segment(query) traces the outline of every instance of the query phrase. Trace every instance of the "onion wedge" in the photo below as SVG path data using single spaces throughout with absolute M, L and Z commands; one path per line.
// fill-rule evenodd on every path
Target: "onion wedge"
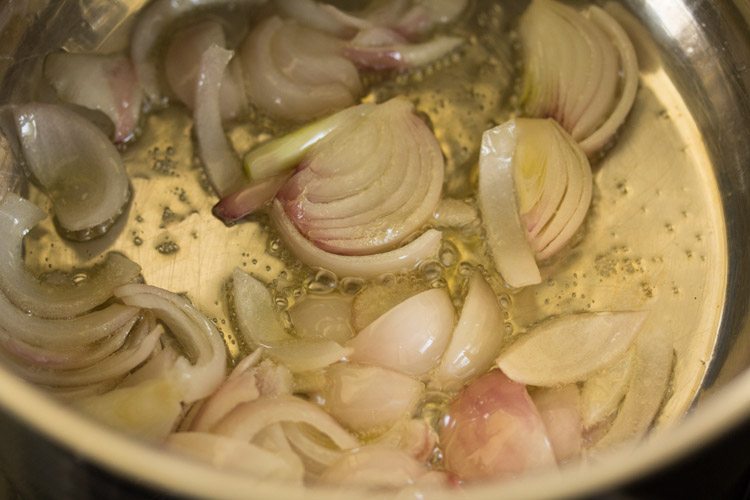
M 167 326 L 171 334 L 177 339 L 187 358 L 182 356 L 175 361 L 172 372 L 181 391 L 184 402 L 190 403 L 210 395 L 224 380 L 226 368 L 226 348 L 221 335 L 214 324 L 183 297 L 153 286 L 138 284 L 129 284 L 115 289 L 115 296 L 127 304 L 151 310 L 155 316 Z
M 568 462 L 578 457 L 581 453 L 583 442 L 583 430 L 581 410 L 581 397 L 579 387 L 573 383 L 565 386 L 551 388 L 540 388 L 532 394 L 532 399 L 538 410 L 547 432 L 548 437 L 558 463 Z
M 67 318 L 79 315 L 101 304 L 111 297 L 114 288 L 129 282 L 138 276 L 140 272 L 139 266 L 120 254 L 111 253 L 100 267 L 86 272 L 86 279 L 77 284 L 71 280 L 69 284 L 50 284 L 39 280 L 24 268 L 23 253 L 23 237 L 47 215 L 33 204 L 13 193 L 8 193 L 0 203 L 0 233 L 5 235 L 0 244 L 0 253 L 6 257 L 0 261 L 0 287 L 12 302 L 22 309 L 40 317 L 49 318 Z
M 239 49 L 239 56 L 244 69 L 246 90 L 251 101 L 265 112 L 276 117 L 298 122 L 303 122 L 354 105 L 363 91 L 357 68 L 343 56 L 343 42 L 336 38 L 300 25 L 294 21 L 287 21 L 272 16 L 258 25 Z
M 456 390 L 473 377 L 485 372 L 493 363 L 499 352 L 505 337 L 503 313 L 494 292 L 481 274 L 475 272 L 469 283 L 469 288 L 459 320 L 453 332 L 451 340 L 433 377 L 433 381 L 440 387 L 446 390 Z
M 453 36 L 438 36 L 433 39 L 422 43 L 410 43 L 379 45 L 375 46 L 358 44 L 355 39 L 346 46 L 345 55 L 360 68 L 379 70 L 395 69 L 400 70 L 422 66 L 439 59 L 445 56 L 459 47 L 465 42 L 462 38 Z
M 141 110 L 142 92 L 131 63 L 127 57 L 119 55 L 78 54 L 68 53 L 55 53 L 47 56 L 44 65 L 45 76 L 63 101 L 101 111 L 109 117 L 115 128 L 114 140 L 119 143 L 128 141 L 134 137 Z
M 405 272 L 413 269 L 423 260 L 436 257 L 439 251 L 442 239 L 442 232 L 435 230 L 428 230 L 411 242 L 397 249 L 377 254 L 362 256 L 347 256 L 328 252 L 317 247 L 303 236 L 285 214 L 280 202 L 275 201 L 271 212 L 272 218 L 281 236 L 292 251 L 301 261 L 311 267 L 327 269 L 333 272 L 341 278 L 351 276 L 366 278 L 374 278 L 387 273 Z
M 541 278 L 535 259 L 542 260 L 554 255 L 570 240 L 582 223 L 588 211 L 592 194 L 592 173 L 586 156 L 565 131 L 554 120 L 516 119 L 487 131 L 483 136 L 480 159 L 479 202 L 488 236 L 490 249 L 498 270 L 509 285 L 518 287 L 539 283 Z
M 618 312 L 583 313 L 559 317 L 544 322 L 519 338 L 497 358 L 497 365 L 511 379 L 521 383 L 537 386 L 555 386 L 583 381 L 596 372 L 616 361 L 630 348 L 647 316 L 646 312 L 625 311 Z
M 404 374 L 374 366 L 359 365 L 347 363 L 339 363 L 328 368 L 326 373 L 328 382 L 324 391 L 326 410 L 341 423 L 356 433 L 389 428 L 399 421 L 411 417 L 424 390 L 424 384 Z
M 336 342 L 325 339 L 297 339 L 288 334 L 280 323 L 273 305 L 272 297 L 265 285 L 243 271 L 236 269 L 233 274 L 233 301 L 239 330 L 246 342 L 253 347 L 264 347 L 268 356 L 285 365 L 293 372 L 303 372 L 323 368 L 342 359 L 351 353 L 351 349 L 345 348 Z
M 13 112 L 18 134 L 28 170 L 53 203 L 56 221 L 67 237 L 77 240 L 87 240 L 105 233 L 122 213 L 129 198 L 130 191 L 128 178 L 117 150 L 97 127 L 74 112 L 60 106 L 32 103 L 15 106 Z
M 448 344 L 455 322 L 455 313 L 450 297 L 445 289 L 431 289 L 413 296 L 388 311 L 369 325 L 347 344 L 353 351 L 349 357 L 351 361 L 380 366 L 415 377 L 422 377 L 435 367 Z
M 634 362 L 634 347 L 620 359 L 620 360 L 594 374 L 586 380 L 581 389 L 581 407 L 583 423 L 586 429 L 591 428 L 603 421 L 617 410 L 625 395 L 631 382 Z
M 232 149 L 223 130 L 220 108 L 220 88 L 222 84 L 222 77 L 233 53 L 216 45 L 211 45 L 201 56 L 199 75 L 196 81 L 194 119 L 195 129 L 201 156 L 208 177 L 215 190 L 221 197 L 235 191 L 240 187 L 244 179 L 242 172 L 241 162 Z
M 524 54 L 525 69 L 523 79 L 522 107 L 531 117 L 554 117 L 580 145 L 589 157 L 608 144 L 626 118 L 634 101 L 638 85 L 638 65 L 634 49 L 625 32 L 614 19 L 598 6 L 589 7 L 584 14 L 565 4 L 550 0 L 534 0 L 521 18 L 519 32 Z

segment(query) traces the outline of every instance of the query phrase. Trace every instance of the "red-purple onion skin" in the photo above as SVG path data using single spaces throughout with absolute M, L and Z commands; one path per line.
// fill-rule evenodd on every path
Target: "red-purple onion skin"
M 507 479 L 520 476 L 532 470 L 555 467 L 555 458 L 543 422 L 524 385 L 511 381 L 502 372 L 495 370 L 477 379 L 463 389 L 449 407 L 448 415 L 440 429 L 440 439 L 443 450 L 445 468 L 456 474 L 463 480 L 496 479 Z
M 222 198 L 212 209 L 212 213 L 224 223 L 230 225 L 266 206 L 273 200 L 279 190 L 289 178 L 290 174 L 281 174 L 276 176 L 249 183 L 238 190 Z

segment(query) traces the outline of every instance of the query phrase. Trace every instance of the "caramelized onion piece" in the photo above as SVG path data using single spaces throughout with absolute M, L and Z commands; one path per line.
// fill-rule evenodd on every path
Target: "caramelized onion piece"
M 238 189 L 244 181 L 241 162 L 234 152 L 223 130 L 220 109 L 220 88 L 222 84 L 222 77 L 233 53 L 216 45 L 212 45 L 201 55 L 199 73 L 196 81 L 194 119 L 195 129 L 201 156 L 208 177 L 215 190 L 220 196 L 224 196 Z
M 572 237 L 585 218 L 592 197 L 592 174 L 587 158 L 566 132 L 554 120 L 514 119 L 484 133 L 480 158 L 479 200 L 492 254 L 498 269 L 508 284 L 516 287 L 539 283 L 541 278 L 534 259 L 546 259 L 558 252 Z
M 505 337 L 505 329 L 503 313 L 497 298 L 489 285 L 479 273 L 475 273 L 469 283 L 469 288 L 459 320 L 446 351 L 433 378 L 434 382 L 445 390 L 456 390 L 473 377 L 485 372 L 493 363 L 499 352 Z
M 353 351 L 349 357 L 351 361 L 380 366 L 415 377 L 422 377 L 435 367 L 449 342 L 455 323 L 455 312 L 450 297 L 445 289 L 431 289 L 413 296 L 388 311 L 369 325 L 347 344 Z
M 253 347 L 264 347 L 268 356 L 287 366 L 292 372 L 301 372 L 323 368 L 340 360 L 351 353 L 351 349 L 346 349 L 336 342 L 325 339 L 296 339 L 285 331 L 277 316 L 271 295 L 265 285 L 240 269 L 236 269 L 233 274 L 233 298 L 238 327 L 246 342 Z
M 439 431 L 446 469 L 456 473 L 462 480 L 512 478 L 536 469 L 555 465 L 555 459 L 543 422 L 524 385 L 512 381 L 501 372 L 496 370 L 480 377 L 464 388 L 450 405 L 447 418 L 443 422 Z
M 88 108 L 101 111 L 109 117 L 115 128 L 114 142 L 126 142 L 134 137 L 140 114 L 143 95 L 130 60 L 123 55 L 56 53 L 46 56 L 44 67 L 45 76 L 62 100 Z
M 518 382 L 536 386 L 554 386 L 582 381 L 598 371 L 619 359 L 631 346 L 647 316 L 646 312 L 625 311 L 621 312 L 582 313 L 558 317 L 544 322 L 523 335 L 501 354 L 497 360 L 498 365 L 508 377 Z
M 607 145 L 625 120 L 634 101 L 638 84 L 638 67 L 634 49 L 626 34 L 614 19 L 597 6 L 590 6 L 583 15 L 571 7 L 551 0 L 534 0 L 521 18 L 519 32 L 524 52 L 525 69 L 523 83 L 522 105 L 528 114 L 537 117 L 554 117 L 581 145 L 586 154 L 591 155 Z
M 355 276 L 366 278 L 373 278 L 388 273 L 396 273 L 412 270 L 423 260 L 436 257 L 439 251 L 442 239 L 442 232 L 435 230 L 428 230 L 416 239 L 397 249 L 377 254 L 361 256 L 348 256 L 327 252 L 317 247 L 303 236 L 284 212 L 280 202 L 275 201 L 271 211 L 272 218 L 282 238 L 294 253 L 301 261 L 309 266 L 330 270 L 340 277 Z
M 376 106 L 374 110 L 347 129 L 336 129 L 319 143 L 306 155 L 296 173 L 277 195 L 287 214 L 300 232 L 321 249 L 343 255 L 368 255 L 393 249 L 413 234 L 430 218 L 439 200 L 444 176 L 444 163 L 439 144 L 427 125 L 415 115 L 413 105 L 405 98 L 396 98 Z
M 165 441 L 166 448 L 203 461 L 211 464 L 218 469 L 240 470 L 258 479 L 281 480 L 301 485 L 304 471 L 300 463 L 289 460 L 288 456 L 283 456 L 251 443 L 219 435 L 202 432 L 177 432 L 169 435 Z
M 31 103 L 13 107 L 17 130 L 28 170 L 53 203 L 56 220 L 66 236 L 78 240 L 88 240 L 106 232 L 122 213 L 129 198 L 129 182 L 118 151 L 96 126 L 72 111 L 62 107 L 48 104 Z
M 153 286 L 138 284 L 129 284 L 115 289 L 115 295 L 125 303 L 152 311 L 155 316 L 167 326 L 171 334 L 176 338 L 187 357 L 179 356 L 172 368 L 172 374 L 176 379 L 176 383 L 182 392 L 183 402 L 190 403 L 210 395 L 224 380 L 226 368 L 226 348 L 220 333 L 214 324 L 200 312 L 186 299 L 178 295 Z
M 140 272 L 139 266 L 120 254 L 111 253 L 99 268 L 86 271 L 86 279 L 79 283 L 54 284 L 41 281 L 25 269 L 23 257 L 23 237 L 47 215 L 33 204 L 13 193 L 8 193 L 0 203 L 0 233 L 6 236 L 0 242 L 0 252 L 4 257 L 0 262 L 0 287 L 12 302 L 22 309 L 40 317 L 49 318 L 67 318 L 79 315 L 101 304 L 111 297 L 114 288 L 129 282 L 138 276 Z
M 363 90 L 357 70 L 343 55 L 343 42 L 335 37 L 308 28 L 293 21 L 284 21 L 277 17 L 271 17 L 258 25 L 243 44 L 239 53 L 244 70 L 246 90 L 252 102 L 267 113 L 277 117 L 298 122 L 306 121 L 350 106 L 357 101 Z
M 406 375 L 379 367 L 344 363 L 340 363 L 327 368 L 327 383 L 324 391 L 325 407 L 338 421 L 355 432 L 362 432 L 388 428 L 404 418 L 410 418 L 415 410 L 425 386 L 420 382 Z

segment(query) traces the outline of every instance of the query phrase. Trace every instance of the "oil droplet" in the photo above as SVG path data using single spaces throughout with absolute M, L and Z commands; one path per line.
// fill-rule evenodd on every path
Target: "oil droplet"
M 157 245 L 155 248 L 158 252 L 164 255 L 170 255 L 175 253 L 179 251 L 180 247 L 175 241 L 167 240 Z
M 338 285 L 338 281 L 336 275 L 330 271 L 326 270 L 319 270 L 308 285 L 308 290 L 313 293 L 324 294 L 329 293 L 336 289 Z
M 342 292 L 347 295 L 356 295 L 364 287 L 365 283 L 363 279 L 359 278 L 348 277 L 341 280 L 339 287 Z
M 419 270 L 427 281 L 432 281 L 436 280 L 442 276 L 443 268 L 439 261 L 433 260 L 429 260 L 420 264 Z
M 501 294 L 499 298 L 499 302 L 502 308 L 507 309 L 511 307 L 512 301 L 509 295 L 505 294 Z

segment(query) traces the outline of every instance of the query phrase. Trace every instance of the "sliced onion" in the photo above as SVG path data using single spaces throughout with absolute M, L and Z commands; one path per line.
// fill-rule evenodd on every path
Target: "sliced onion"
M 546 429 L 548 437 L 558 463 L 564 463 L 576 458 L 580 455 L 583 441 L 582 433 L 583 429 L 582 423 L 580 390 L 575 383 L 553 388 L 541 388 L 533 393 L 532 397 Z
M 196 9 L 216 5 L 227 4 L 230 0 L 192 0 L 188 1 L 156 0 L 140 11 L 139 16 L 132 32 L 130 50 L 131 56 L 138 79 L 147 97 L 151 104 L 157 104 L 161 98 L 160 81 L 156 65 L 154 61 L 154 49 L 161 39 L 167 28 L 171 26 L 174 21 Z M 241 0 L 241 4 L 252 5 L 264 3 L 265 0 Z
M 289 312 L 292 323 L 298 336 L 311 339 L 326 339 L 342 344 L 349 340 L 354 334 L 351 322 L 352 308 L 352 299 L 347 297 L 329 295 L 325 296 L 307 295 L 301 300 L 295 303 Z
M 279 9 L 287 16 L 310 28 L 338 37 L 345 37 L 353 33 L 353 27 L 343 20 L 339 18 L 324 5 L 313 0 L 277 0 L 276 3 Z
M 219 196 L 224 196 L 238 189 L 244 181 L 241 162 L 232 149 L 223 130 L 220 108 L 220 88 L 222 84 L 222 77 L 233 53 L 216 45 L 211 45 L 201 56 L 199 74 L 196 82 L 194 120 L 200 155 L 210 181 Z
M 501 372 L 496 370 L 477 379 L 463 389 L 455 401 L 451 403 L 448 414 L 439 431 L 446 469 L 455 473 L 464 480 L 516 477 L 535 469 L 554 466 L 555 459 L 543 422 L 524 385 L 512 381 Z
M 115 289 L 115 295 L 125 303 L 149 310 L 168 327 L 170 332 L 178 341 L 187 358 L 181 357 L 176 360 L 173 368 L 177 383 L 182 391 L 183 402 L 190 403 L 210 395 L 224 380 L 226 368 L 226 349 L 221 335 L 214 324 L 184 298 L 178 295 L 153 286 L 137 284 L 129 284 Z
M 304 469 L 297 463 L 291 463 L 287 458 L 250 443 L 223 436 L 200 432 L 180 432 L 170 434 L 165 441 L 166 448 L 192 457 L 207 462 L 220 469 L 234 469 L 243 471 L 259 479 L 281 480 L 298 484 L 302 483 Z
M 253 401 L 241 404 L 226 417 L 220 421 L 214 429 L 215 433 L 249 442 L 253 440 L 258 434 L 270 425 L 287 422 L 308 424 L 329 438 L 333 444 L 343 450 L 359 447 L 359 442 L 336 422 L 330 415 L 314 404 L 296 397 L 280 395 L 276 397 L 263 397 Z
M 469 226 L 475 223 L 478 219 L 478 213 L 475 207 L 463 201 L 450 198 L 443 198 L 438 205 L 433 215 L 434 225 L 439 228 L 461 228 Z
M 275 201 L 271 211 L 272 218 L 281 236 L 292 251 L 301 261 L 309 266 L 330 270 L 340 277 L 355 276 L 366 278 L 373 278 L 388 273 L 395 273 L 412 270 L 423 260 L 436 257 L 439 251 L 442 239 L 442 232 L 435 230 L 427 230 L 415 240 L 397 249 L 377 254 L 362 256 L 348 256 L 327 252 L 319 248 L 305 238 L 297 229 L 284 212 L 280 202 Z
M 180 402 L 180 390 L 168 379 L 147 380 L 138 385 L 125 388 L 117 388 L 107 393 L 78 400 L 73 403 L 76 408 L 95 419 L 109 426 L 140 438 L 155 441 L 161 441 L 169 434 L 176 424 L 182 410 Z
M 41 281 L 25 269 L 23 257 L 23 237 L 47 215 L 30 202 L 13 193 L 8 193 L 0 203 L 0 233 L 5 235 L 0 244 L 0 252 L 4 257 L 0 262 L 0 286 L 11 301 L 19 307 L 37 316 L 48 318 L 63 318 L 77 316 L 101 304 L 111 297 L 113 289 L 132 280 L 139 275 L 141 267 L 120 254 L 110 253 L 105 261 L 97 268 L 85 271 L 86 279 L 79 283 L 53 284 Z M 77 270 L 77 274 L 81 274 L 82 270 Z
M 422 377 L 435 367 L 448 344 L 455 322 L 455 313 L 451 299 L 445 289 L 431 289 L 411 297 L 385 313 L 360 332 L 347 345 L 354 350 L 348 358 L 352 361 L 384 367 L 415 377 Z
M 400 421 L 371 443 L 374 444 L 391 448 L 396 448 L 402 450 L 415 459 L 423 462 L 429 459 L 435 450 L 438 439 L 437 434 L 429 423 L 423 419 L 415 418 Z
M 264 284 L 237 268 L 233 273 L 234 305 L 239 330 L 247 343 L 254 347 L 265 347 L 267 355 L 288 367 L 292 372 L 301 372 L 323 368 L 346 357 L 352 351 L 333 341 L 322 339 L 296 339 L 285 331 L 277 316 L 270 293 Z
M 413 234 L 430 218 L 440 198 L 444 173 L 443 157 L 435 136 L 423 121 L 415 115 L 413 105 L 405 98 L 396 98 L 377 106 L 372 112 L 348 129 L 336 129 L 307 154 L 300 168 L 278 195 L 287 214 L 300 232 L 323 250 L 344 255 L 366 255 L 393 249 Z
M 274 198 L 279 190 L 289 178 L 290 174 L 279 174 L 279 175 L 247 184 L 238 190 L 222 198 L 212 209 L 212 214 L 218 218 L 226 224 L 230 225 L 270 203 Z
M 298 453 L 305 463 L 307 472 L 317 474 L 340 458 L 342 454 L 341 450 L 332 448 L 323 443 L 305 428 L 305 424 L 284 423 L 283 427 L 285 434 L 293 448 Z
M 401 450 L 374 445 L 370 445 L 358 449 L 343 456 L 324 471 L 320 478 L 321 483 L 346 487 L 365 488 L 381 490 L 390 490 L 409 487 L 416 484 L 419 478 L 427 474 L 428 470 L 425 466 Z
M 32 383 L 54 387 L 71 387 L 91 385 L 118 379 L 123 377 L 142 363 L 151 355 L 164 329 L 158 326 L 149 332 L 146 328 L 138 328 L 130 334 L 128 339 L 121 349 L 107 357 L 80 368 L 63 370 L 48 370 L 22 363 L 12 362 L 10 358 L 0 355 L 12 369 L 26 380 Z
M 298 166 L 310 149 L 320 142 L 335 130 L 347 130 L 374 111 L 376 105 L 370 104 L 362 104 L 348 108 L 304 126 L 291 133 L 261 145 L 248 153 L 244 158 L 244 164 L 247 176 L 254 180 L 267 179 L 289 171 Z
M 115 304 L 72 319 L 44 319 L 28 315 L 14 306 L 4 295 L 0 293 L 0 327 L 8 333 L 14 339 L 31 345 L 53 350 L 74 349 L 81 348 L 105 338 L 116 332 L 126 324 L 132 323 L 140 311 L 136 308 Z
M 439 59 L 450 53 L 463 44 L 464 40 L 460 37 L 448 36 L 438 36 L 431 40 L 421 43 L 411 43 L 371 46 L 365 46 L 354 43 L 347 45 L 345 52 L 346 56 L 359 67 L 378 70 L 395 69 L 400 70 L 422 66 Z
M 634 348 L 631 348 L 621 359 L 588 378 L 582 386 L 581 393 L 582 419 L 585 427 L 590 428 L 603 421 L 617 410 L 626 393 L 631 382 L 634 362 Z
M 87 240 L 105 233 L 122 213 L 129 198 L 129 182 L 118 151 L 98 128 L 74 112 L 60 106 L 32 103 L 14 107 L 14 116 L 27 167 L 32 175 L 52 201 L 57 221 L 68 237 L 79 240 Z
M 496 296 L 490 286 L 478 272 L 471 277 L 468 291 L 460 317 L 448 346 L 433 379 L 439 386 L 446 390 L 456 390 L 473 377 L 485 372 L 493 363 L 499 352 L 505 337 L 505 331 L 503 313 Z
M 328 383 L 324 391 L 326 408 L 337 420 L 350 429 L 356 432 L 374 431 L 390 427 L 400 420 L 411 417 L 424 390 L 424 385 L 417 380 L 400 373 L 374 366 L 341 363 L 329 367 L 327 371 Z
M 538 283 L 541 279 L 533 259 L 545 259 L 556 253 L 570 240 L 585 218 L 592 197 L 592 174 L 587 158 L 566 132 L 553 120 L 515 119 L 484 133 L 480 161 L 480 181 L 479 200 L 490 241 L 490 247 L 498 269 L 509 284 L 516 286 Z M 519 223 L 523 227 L 524 241 L 519 234 Z
M 191 109 L 195 109 L 197 83 L 201 73 L 201 61 L 203 56 L 211 46 L 226 47 L 226 38 L 222 26 L 217 21 L 208 20 L 188 27 L 181 30 L 173 36 L 166 54 L 164 63 L 166 78 L 172 90 L 183 103 Z M 218 86 L 221 119 L 225 120 L 234 118 L 246 111 L 248 105 L 243 86 L 241 70 L 238 59 L 232 59 L 223 75 Z
M 629 349 L 645 320 L 648 313 L 625 311 L 575 314 L 555 318 L 544 322 L 522 336 L 501 354 L 497 360 L 497 364 L 506 375 L 517 382 L 537 386 L 554 386 L 582 381 L 598 371 L 616 361 Z
M 607 144 L 624 121 L 634 101 L 638 83 L 638 67 L 634 49 L 626 34 L 613 18 L 601 9 L 592 5 L 584 15 L 569 6 L 549 0 L 534 0 L 521 18 L 519 32 L 524 52 L 525 68 L 522 101 L 525 111 L 532 116 L 542 117 L 553 116 L 579 142 L 586 154 L 591 155 Z
M 635 342 L 635 355 L 630 383 L 619 410 L 607 433 L 595 445 L 596 450 L 605 450 L 637 439 L 645 435 L 651 426 L 664 400 L 669 384 L 672 372 L 674 352 L 673 342 L 670 333 L 660 327 L 648 326 L 640 332 Z
M 350 106 L 356 102 L 363 90 L 357 70 L 343 55 L 343 42 L 335 37 L 304 27 L 293 21 L 284 21 L 277 17 L 271 17 L 258 25 L 242 45 L 239 52 L 244 70 L 246 90 L 252 102 L 267 113 L 277 117 L 298 122 L 303 122 Z
M 46 56 L 44 67 L 45 76 L 62 100 L 88 108 L 101 111 L 110 118 L 115 127 L 115 142 L 124 142 L 133 138 L 139 120 L 143 95 L 130 60 L 122 55 L 56 53 Z

